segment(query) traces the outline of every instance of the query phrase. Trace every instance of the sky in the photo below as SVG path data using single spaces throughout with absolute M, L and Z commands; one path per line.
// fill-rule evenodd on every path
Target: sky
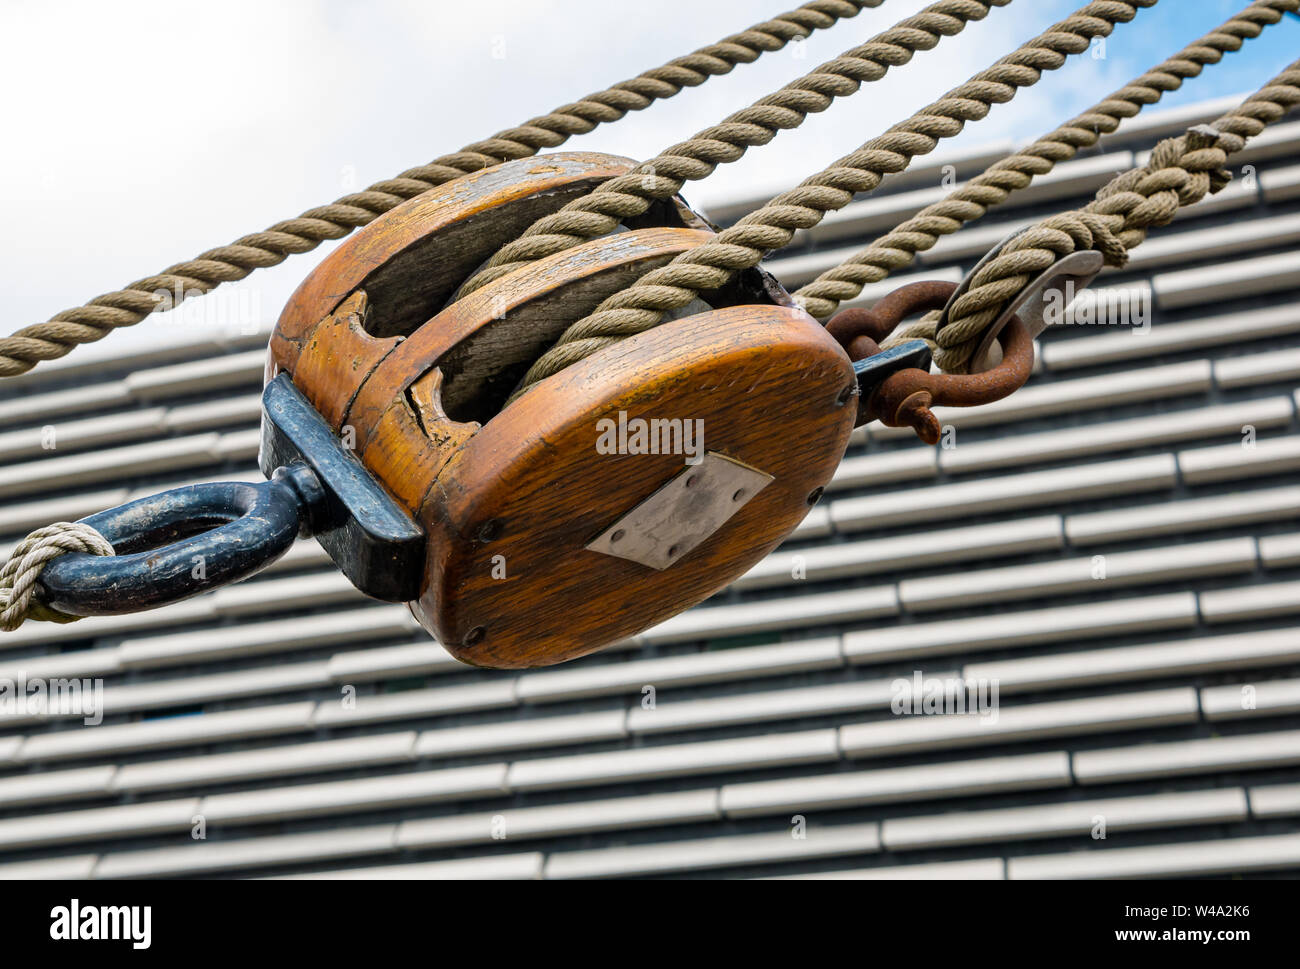
M 799 0 L 549 0 L 369 0 L 225 0 L 219 2 L 0 0 L 0 84 L 8 149 L 0 153 L 0 203 L 8 228 L 0 238 L 0 284 L 6 333 L 402 171 L 797 6 Z M 697 206 L 777 193 L 914 112 L 1083 4 L 1084 0 L 1017 0 L 844 100 L 683 192 Z M 1161 0 L 1094 50 L 1078 56 L 940 148 L 940 152 L 1005 141 L 1027 143 L 1246 7 L 1246 0 Z M 691 135 L 926 6 L 924 0 L 889 0 L 835 27 L 565 144 L 565 150 L 597 150 L 643 159 Z M 75 359 L 269 329 L 292 290 L 330 249 L 328 244 L 74 352 Z M 1300 54 L 1300 19 L 1289 18 L 1163 100 L 1162 107 L 1253 91 Z

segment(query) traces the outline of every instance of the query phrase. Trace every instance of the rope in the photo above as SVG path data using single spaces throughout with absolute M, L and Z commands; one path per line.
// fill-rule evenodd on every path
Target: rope
M 613 343 L 649 329 L 663 321 L 663 313 L 687 303 L 702 291 L 721 287 L 737 272 L 758 265 L 765 253 L 786 246 L 797 229 L 815 227 L 826 212 L 844 207 L 858 194 L 875 189 L 885 174 L 903 171 L 914 156 L 932 151 L 942 138 L 958 135 L 967 121 L 985 118 L 992 104 L 1010 101 L 1019 89 L 1036 83 L 1044 71 L 1060 68 L 1069 56 L 1087 50 L 1093 37 L 1109 35 L 1116 23 L 1132 21 L 1140 8 L 1153 6 L 1156 0 L 1094 0 L 948 94 L 801 183 L 799 187 L 779 195 L 702 246 L 677 255 L 670 263 L 648 273 L 632 286 L 606 299 L 592 314 L 570 326 L 551 349 L 543 354 L 524 377 L 516 396 L 532 384 Z
M 1065 256 L 1088 248 L 1102 253 L 1108 266 L 1124 267 L 1130 251 L 1144 241 L 1149 228 L 1169 224 L 1182 206 L 1193 204 L 1230 183 L 1231 174 L 1225 167 L 1229 156 L 1300 102 L 1300 63 L 1296 61 L 1240 106 L 1209 125 L 1199 126 L 1157 145 L 1146 165 L 1120 175 L 1102 188 L 1089 206 L 1047 218 L 1012 240 L 973 276 L 970 287 L 950 308 L 949 323 L 936 335 L 937 315 L 929 315 L 919 323 L 897 330 L 885 345 L 909 338 L 929 339 L 935 345 L 935 361 L 944 371 L 960 373 L 966 369 L 984 331 L 1033 278 Z
M 1279 23 L 1287 12 L 1300 13 L 1300 0 L 1258 0 L 1198 40 L 1027 147 L 1005 157 L 940 201 L 928 206 L 839 265 L 797 290 L 793 296 L 810 314 L 822 320 L 830 317 L 841 302 L 857 298 L 866 284 L 879 282 L 911 264 L 917 252 L 928 250 L 942 237 L 977 219 L 1059 163 L 1074 157 L 1080 148 L 1095 146 L 1101 135 L 1115 132 L 1123 119 L 1135 117 L 1144 106 L 1157 103 L 1166 92 L 1177 90 L 1185 79 L 1199 75 L 1204 65 L 1219 63 L 1224 53 L 1240 50 L 1245 40 L 1258 37 L 1266 26 Z
M 113 546 L 94 528 L 83 523 L 57 522 L 31 532 L 14 549 L 9 559 L 0 570 L 0 631 L 11 632 L 17 629 L 25 619 L 66 623 L 81 618 L 60 613 L 34 599 L 36 583 L 45 566 L 53 559 L 67 552 L 80 552 L 95 555 L 114 555 Z
M 603 183 L 597 190 L 536 221 L 518 239 L 504 246 L 459 290 L 462 297 L 532 261 L 550 256 L 614 231 L 622 221 L 645 213 L 655 201 L 670 198 L 689 180 L 700 180 L 711 174 L 719 164 L 738 161 L 749 147 L 768 144 L 780 130 L 798 128 L 810 114 L 828 109 L 836 98 L 854 94 L 863 83 L 881 79 L 890 67 L 908 63 L 916 51 L 934 49 L 944 36 L 958 35 L 971 20 L 982 20 L 994 6 L 1004 6 L 1012 0 L 940 0 L 859 46 L 826 63 L 682 143 L 676 144 L 627 174 Z
M 29 372 L 38 362 L 63 357 L 76 345 L 97 341 L 118 327 L 134 325 L 152 313 L 172 308 L 176 293 L 185 298 L 243 278 L 257 269 L 277 265 L 291 254 L 309 252 L 325 240 L 340 239 L 404 201 L 462 175 L 559 146 L 574 135 L 583 134 L 706 81 L 709 77 L 729 73 L 736 64 L 755 62 L 763 53 L 782 49 L 789 41 L 828 28 L 866 8 L 879 6 L 884 0 L 813 0 L 796 9 L 560 108 L 358 192 L 217 248 L 107 294 L 0 339 L 0 378 Z

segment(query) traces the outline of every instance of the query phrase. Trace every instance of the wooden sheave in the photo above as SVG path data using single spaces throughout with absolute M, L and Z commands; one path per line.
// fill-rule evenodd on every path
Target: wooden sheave
M 344 243 L 305 280 L 285 308 L 270 342 L 267 379 L 285 371 L 369 470 L 428 531 L 428 552 L 414 616 L 459 659 L 481 667 L 516 668 L 559 663 L 619 642 L 707 598 L 757 563 L 797 525 L 831 477 L 855 424 L 853 367 L 841 347 L 766 274 L 751 270 L 726 289 L 704 295 L 711 308 L 607 347 L 502 405 L 528 367 L 573 322 L 643 274 L 711 238 L 713 229 L 679 198 L 659 205 L 620 231 L 534 263 L 454 302 L 456 287 L 498 248 L 537 219 L 636 165 L 629 159 L 594 153 L 560 153 L 505 163 L 444 184 L 393 209 Z M 588 546 L 622 540 L 659 489 L 678 496 L 669 531 L 712 509 L 686 504 L 699 474 L 717 468 L 769 477 L 759 488 L 736 487 L 725 522 L 653 554 L 671 559 L 662 568 Z M 625 432 L 655 422 L 693 422 L 695 453 L 649 453 Z M 706 451 L 712 464 L 689 464 Z M 618 525 L 643 508 L 628 530 Z

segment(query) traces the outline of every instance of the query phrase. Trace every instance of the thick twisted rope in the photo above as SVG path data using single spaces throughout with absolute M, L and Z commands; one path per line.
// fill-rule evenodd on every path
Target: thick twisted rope
M 34 598 L 36 583 L 45 566 L 53 559 L 67 552 L 81 552 L 96 555 L 114 555 L 113 546 L 94 527 L 81 523 L 57 522 L 31 532 L 17 545 L 0 571 L 0 631 L 14 631 L 27 619 L 65 623 L 78 618 L 54 610 Z
M 670 198 L 689 180 L 700 180 L 711 174 L 719 164 L 738 161 L 750 147 L 768 144 L 780 131 L 799 127 L 809 114 L 827 110 L 837 98 L 854 94 L 863 83 L 881 79 L 891 67 L 908 63 L 916 51 L 934 49 L 944 36 L 958 35 L 970 21 L 983 19 L 993 6 L 1004 6 L 1012 0 L 940 0 L 859 46 L 848 51 L 683 142 L 669 148 L 627 174 L 603 183 L 597 190 L 536 221 L 518 239 L 502 247 L 459 291 L 462 296 L 535 260 L 550 256 L 615 230 L 621 222 L 645 213 L 655 201 Z
M 1265 27 L 1280 22 L 1286 13 L 1300 13 L 1300 0 L 1256 0 L 1250 6 L 1198 40 L 1027 147 L 1008 155 L 937 203 L 928 206 L 846 260 L 799 289 L 792 295 L 810 314 L 824 320 L 843 302 L 858 297 L 865 285 L 880 282 L 894 272 L 909 266 L 918 252 L 930 249 L 942 237 L 977 219 L 1059 163 L 1073 158 L 1079 149 L 1096 144 L 1101 135 L 1116 131 L 1122 120 L 1136 116 L 1145 106 L 1159 102 L 1164 93 L 1178 89 L 1186 78 L 1198 76 L 1205 65 L 1218 63 L 1226 52 L 1238 51 L 1246 40 L 1260 36 Z
M 1069 55 L 1087 50 L 1093 38 L 1109 35 L 1116 23 L 1132 21 L 1139 8 L 1154 6 L 1155 0 L 1094 0 L 940 99 L 787 192 L 781 194 L 701 246 L 678 255 L 669 263 L 645 275 L 636 284 L 606 299 L 592 314 L 570 326 L 551 349 L 541 356 L 526 375 L 516 396 L 534 383 L 615 342 L 650 329 L 663 321 L 665 312 L 687 304 L 702 291 L 721 287 L 739 271 L 756 266 L 766 253 L 787 245 L 796 230 L 816 226 L 827 212 L 846 206 L 857 194 L 875 189 L 885 174 L 903 171 L 915 156 L 933 151 L 941 139 L 959 134 L 967 121 L 984 118 L 993 104 L 1010 101 L 1019 89 L 1037 83 L 1043 72 L 1061 67 Z
M 965 373 L 985 331 L 1031 280 L 1066 255 L 1083 250 L 1100 251 L 1109 266 L 1124 267 L 1130 251 L 1145 240 L 1148 229 L 1169 224 L 1180 209 L 1222 189 L 1232 178 L 1225 166 L 1229 156 L 1300 103 L 1300 61 L 1295 62 L 1240 106 L 1209 125 L 1199 126 L 1157 145 L 1146 165 L 1120 175 L 1102 188 L 1089 206 L 1047 218 L 1014 238 L 972 277 L 969 289 L 950 306 L 949 322 L 936 334 L 937 315 L 930 315 L 918 323 L 895 331 L 886 344 L 891 346 L 904 339 L 929 339 L 935 348 L 935 363 L 946 372 Z
M 217 248 L 69 310 L 0 339 L 0 378 L 26 373 L 40 361 L 64 357 L 75 345 L 97 341 L 114 329 L 138 323 L 152 313 L 172 308 L 176 299 L 208 292 L 226 282 L 242 279 L 255 270 L 279 264 L 290 254 L 308 252 L 325 240 L 340 239 L 404 201 L 461 175 L 562 145 L 572 135 L 583 134 L 706 81 L 709 77 L 729 73 L 736 64 L 753 62 L 766 52 L 780 50 L 793 40 L 827 28 L 865 8 L 878 6 L 884 0 L 813 0 L 793 10 L 582 99 L 367 188 Z

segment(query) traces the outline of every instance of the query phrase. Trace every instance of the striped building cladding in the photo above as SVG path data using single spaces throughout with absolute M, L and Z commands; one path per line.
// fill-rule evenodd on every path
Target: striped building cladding
M 70 677 L 103 680 L 103 724 L 15 712 L 0 718 L 0 877 L 315 876 L 554 878 L 633 876 L 1058 878 L 1300 874 L 1300 427 L 1296 386 L 1300 371 L 1300 119 L 1277 124 L 1244 151 L 1232 186 L 1187 210 L 1095 285 L 1139 325 L 1066 325 L 1043 334 L 1035 378 L 1011 399 L 966 412 L 942 411 L 949 446 L 925 448 L 906 430 L 860 429 L 826 496 L 785 544 L 724 593 L 621 646 L 559 668 L 507 673 L 462 667 L 421 631 L 405 607 L 365 600 L 308 540 L 256 579 L 153 613 L 26 627 L 0 638 L 0 680 Z M 74 356 L 0 385 L 0 552 L 30 529 L 194 480 L 255 479 L 263 336 L 87 362 Z M 1163 137 L 1215 116 L 1227 103 L 1204 104 L 1141 118 L 921 257 L 915 271 L 866 290 L 863 305 L 911 278 L 956 279 L 1009 230 L 1079 203 Z M 923 161 L 802 236 L 767 266 L 792 289 L 943 194 L 943 173 L 969 178 L 1010 146 Z M 895 714 L 900 678 L 998 684 L 998 713 Z M 740 203 L 711 213 L 725 223 L 746 210 Z

